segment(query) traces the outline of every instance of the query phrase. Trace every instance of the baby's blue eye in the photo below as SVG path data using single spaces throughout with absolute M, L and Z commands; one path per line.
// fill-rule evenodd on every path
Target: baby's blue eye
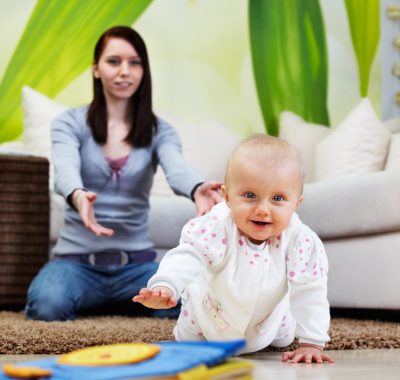
M 256 195 L 252 192 L 246 192 L 242 195 L 246 198 L 251 199 L 255 199 L 256 197 Z
M 275 195 L 274 197 L 273 195 L 273 200 L 279 202 L 285 200 L 285 198 L 281 195 Z

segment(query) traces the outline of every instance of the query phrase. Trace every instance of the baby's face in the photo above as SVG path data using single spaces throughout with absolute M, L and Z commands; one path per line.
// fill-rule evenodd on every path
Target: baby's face
M 260 244 L 271 237 L 280 235 L 290 222 L 293 213 L 301 202 L 303 198 L 301 191 L 301 176 L 297 165 L 291 161 L 277 165 L 273 163 L 260 164 L 243 160 L 235 160 L 230 167 L 227 184 L 222 188 L 225 200 L 231 210 L 233 219 L 239 230 L 255 244 Z

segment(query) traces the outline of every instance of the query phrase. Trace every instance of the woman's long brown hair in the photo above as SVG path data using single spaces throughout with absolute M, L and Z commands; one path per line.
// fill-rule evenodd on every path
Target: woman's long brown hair
M 147 51 L 144 41 L 138 33 L 130 27 L 124 26 L 114 26 L 103 33 L 100 37 L 95 47 L 94 54 L 94 63 L 97 64 L 110 38 L 121 38 L 130 43 L 139 55 L 143 69 L 143 75 L 142 80 L 137 90 L 129 100 L 128 113 L 127 118 L 132 122 L 130 130 L 125 140 L 135 147 L 146 147 L 151 144 L 153 133 L 157 127 L 156 122 L 156 117 L 153 112 L 152 107 L 152 90 L 150 69 Z M 108 120 L 107 107 L 101 79 L 93 77 L 93 99 L 89 107 L 87 117 L 87 121 L 92 131 L 93 136 L 96 142 L 103 145 L 107 142 L 107 126 Z

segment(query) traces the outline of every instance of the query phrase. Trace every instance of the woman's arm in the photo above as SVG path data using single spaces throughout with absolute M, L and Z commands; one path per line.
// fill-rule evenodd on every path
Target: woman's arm
M 196 205 L 197 211 L 197 215 L 199 216 L 204 214 L 211 210 L 214 205 L 222 201 L 222 196 L 220 190 L 223 183 L 219 182 L 212 181 L 208 181 L 201 184 L 194 189 L 192 198 Z
M 183 159 L 181 142 L 177 133 L 170 125 L 159 119 L 158 131 L 155 136 L 155 149 L 157 160 L 161 166 L 166 176 L 168 182 L 174 192 L 179 195 L 183 195 L 193 200 L 196 204 L 199 216 L 210 210 L 211 207 L 222 200 L 219 190 L 221 183 L 210 181 L 204 182 L 204 179 L 194 170 L 187 165 Z
M 68 110 L 55 119 L 52 125 L 51 135 L 52 139 L 52 155 L 55 172 L 55 188 L 58 193 L 64 196 L 70 206 L 76 210 L 79 214 L 85 227 L 98 236 L 112 236 L 114 231 L 97 223 L 94 212 L 94 206 L 97 196 L 96 192 L 88 191 L 84 188 L 84 182 L 81 176 L 81 156 L 80 151 L 87 132 L 86 117 L 86 113 L 84 108 Z

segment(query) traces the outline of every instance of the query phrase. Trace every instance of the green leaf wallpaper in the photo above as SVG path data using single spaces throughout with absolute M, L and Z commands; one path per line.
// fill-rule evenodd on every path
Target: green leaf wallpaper
M 16 1 L 0 0 L 0 34 L 13 37 L 0 39 L 0 143 L 19 139 L 23 131 L 21 88 L 26 85 L 69 107 L 89 102 L 91 97 L 91 84 L 90 67 L 94 45 L 100 34 L 109 26 L 119 24 L 132 25 L 144 37 L 149 51 L 153 80 L 154 103 L 156 112 L 184 122 L 197 123 L 204 121 L 215 122 L 242 136 L 257 132 L 267 132 L 274 135 L 279 135 L 279 115 L 284 110 L 291 110 L 309 121 L 334 126 L 365 96 L 369 97 L 378 113 L 380 109 L 380 69 L 377 54 L 379 43 L 379 0 L 127 0 L 30 0 Z
M 377 50 L 380 32 L 379 13 L 379 0 L 345 0 L 345 2 L 354 49 L 357 60 L 359 72 L 359 83 L 360 94 L 362 97 L 366 97 L 368 93 L 368 89 L 371 65 Z
M 260 104 L 263 114 L 267 132 L 273 135 L 279 135 L 279 116 L 282 111 L 287 110 L 293 111 L 309 121 L 329 125 L 329 119 L 327 107 L 327 88 L 328 84 L 327 67 L 327 52 L 324 26 L 319 1 L 289 0 L 249 0 L 249 19 L 251 48 L 253 60 L 254 73 Z
M 39 0 L 36 5 L 0 84 L 0 99 L 7 99 L 7 106 L 0 106 L 0 141 L 11 140 L 19 136 L 22 129 L 21 89 L 23 85 L 29 85 L 51 97 L 56 95 L 75 78 L 91 65 L 93 47 L 100 34 L 108 27 L 115 24 L 132 24 L 148 6 L 151 0 L 137 0 L 133 1 L 117 0 L 75 0 L 61 1 Z

